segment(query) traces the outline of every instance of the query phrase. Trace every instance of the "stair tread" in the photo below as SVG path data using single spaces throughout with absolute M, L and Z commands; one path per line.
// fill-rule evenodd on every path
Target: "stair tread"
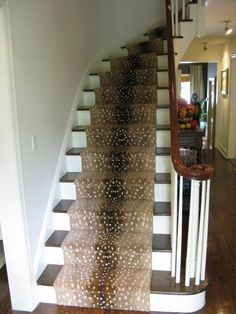
M 90 108 L 90 106 L 79 106 L 78 108 L 77 106 L 77 111 L 88 111 Z
M 171 252 L 171 244 L 170 235 L 168 234 L 153 234 L 153 245 L 152 250 L 155 252 Z
M 60 182 L 66 183 L 70 182 L 70 183 L 74 182 L 76 178 L 82 174 L 84 176 L 88 175 L 90 177 L 96 176 L 101 177 L 101 173 L 99 172 L 93 172 L 92 171 L 85 173 L 86 172 L 80 173 L 82 172 L 67 172 L 60 180 Z M 171 182 L 170 173 L 156 173 L 155 176 L 155 182 L 158 184 L 166 184 Z M 109 175 L 113 173 L 110 172 L 104 173 L 103 171 L 103 175 Z M 140 173 L 136 174 L 140 177 L 142 176 L 142 173 Z M 145 171 L 144 176 L 148 175 L 147 174 Z M 117 176 L 117 174 L 113 174 L 114 176 Z
M 157 147 L 156 150 L 156 155 L 159 156 L 170 156 L 170 151 L 171 153 L 170 147 Z
M 88 127 L 89 129 L 96 128 L 110 128 L 111 126 L 104 124 L 96 124 L 98 125 L 93 124 L 92 126 L 77 126 L 72 129 L 73 132 L 84 132 Z M 140 126 L 144 127 L 143 126 L 145 125 L 141 123 L 139 124 L 135 123 L 137 124 L 113 124 L 112 127 L 115 128 L 124 128 L 128 127 L 130 128 Z M 156 127 L 157 130 L 170 130 L 170 125 L 168 124 L 158 124 Z M 144 126 L 152 126 L 152 124 L 147 124 Z
M 61 200 L 60 201 L 55 207 L 54 206 L 53 212 L 58 213 L 67 213 L 69 208 L 72 204 L 74 201 L 75 200 L 63 199 Z
M 171 212 L 171 203 L 169 202 L 155 202 L 154 205 L 154 215 L 164 216 L 166 215 L 170 216 Z
M 208 284 L 206 280 L 201 282 L 199 286 L 195 285 L 193 280 L 192 279 L 189 287 L 185 286 L 183 279 L 181 280 L 180 284 L 175 283 L 175 278 L 171 277 L 171 273 L 168 271 L 159 271 L 153 270 L 152 273 L 151 289 L 151 293 L 175 294 L 177 295 L 181 294 L 182 295 L 189 295 L 199 293 L 204 290 L 207 286 L 207 284 Z
M 153 270 L 152 273 L 151 290 L 150 292 L 154 294 L 157 293 L 183 295 L 189 295 L 199 293 L 205 289 L 206 289 L 207 285 L 208 284 L 206 280 L 202 282 L 199 286 L 194 285 L 194 283 L 192 280 L 189 287 L 186 287 L 182 280 L 180 284 L 176 284 L 174 279 L 169 271 L 157 271 Z M 55 280 L 63 266 L 54 264 L 48 264 L 38 279 L 36 284 L 40 285 L 52 287 L 55 281 Z
M 72 148 L 66 152 L 66 155 L 80 155 L 81 153 L 85 148 L 77 147 L 73 147 L 75 148 Z
M 156 86 L 157 89 L 166 90 L 164 89 L 168 90 L 169 88 L 169 86 L 160 86 L 152 85 L 148 84 L 149 85 L 130 85 L 124 86 L 126 85 L 114 86 L 106 86 L 98 88 L 90 89 L 85 89 L 82 91 L 87 92 L 91 92 L 102 91 L 102 89 L 125 89 L 142 88 L 152 86 Z M 168 70 L 164 70 L 162 71 L 166 71 Z
M 85 128 L 88 128 L 88 126 L 75 126 L 77 127 L 73 127 L 72 131 L 75 132 L 83 132 L 87 129 Z
M 63 266 L 61 265 L 50 264 L 46 266 L 46 267 L 38 279 L 37 282 L 38 285 L 49 286 L 53 286 L 54 282 L 56 278 Z
M 77 111 L 89 111 L 91 107 L 94 107 L 92 106 L 79 106 L 77 109 Z M 157 104 L 157 109 L 168 109 L 170 108 L 169 104 Z M 160 72 L 163 72 L 168 70 L 160 70 Z M 102 105 L 99 105 L 100 108 Z M 104 105 L 104 107 L 106 106 L 108 105 Z
M 62 178 L 61 176 L 60 182 L 66 183 L 67 182 L 74 182 L 77 177 L 78 176 L 82 173 L 80 172 L 67 172 Z
M 105 73 L 103 72 L 98 72 L 94 73 L 91 73 L 88 75 L 93 76 L 99 76 L 100 73 Z M 156 72 L 168 72 L 168 69 L 156 69 Z M 126 71 L 130 71 L 141 70 L 139 69 L 132 69 L 134 70 L 131 69 L 130 70 L 126 70 Z M 112 71 L 110 72 L 104 72 L 107 73 L 112 73 Z
M 168 202 L 155 202 L 154 205 L 153 214 L 156 215 L 170 215 L 170 203 Z M 53 212 L 56 213 L 63 213 L 67 214 L 70 207 L 74 201 L 75 200 L 69 200 L 63 199 L 54 207 Z
M 152 248 L 154 252 L 164 252 L 170 252 L 171 248 L 170 235 L 166 234 L 153 234 L 153 248 Z M 63 241 L 66 237 L 69 232 L 70 231 L 59 230 L 55 230 L 48 239 L 45 244 L 46 247 L 61 247 Z M 81 231 L 81 234 L 85 234 L 87 233 L 91 233 L 87 231 Z
M 57 231 L 54 231 L 48 239 L 45 244 L 46 247 L 61 247 L 61 245 L 63 241 L 67 235 L 69 231 L 59 230 L 55 230 Z
M 158 184 L 170 184 L 171 182 L 171 177 L 170 173 L 159 173 L 155 174 L 155 183 Z
M 158 124 L 157 126 L 157 130 L 170 130 L 170 125 L 168 124 Z

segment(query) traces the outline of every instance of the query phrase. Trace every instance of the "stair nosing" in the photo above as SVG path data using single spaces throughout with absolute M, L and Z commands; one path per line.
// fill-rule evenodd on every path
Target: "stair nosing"
M 153 238 L 152 253 L 161 252 L 169 252 L 173 251 L 171 249 L 170 234 L 153 234 L 152 237 Z M 70 231 L 60 230 L 56 230 L 52 232 L 52 233 L 46 241 L 45 243 L 45 247 L 50 248 L 58 248 L 62 249 L 62 244 L 64 240 Z M 158 248 L 158 242 L 162 242 L 159 245 L 160 247 Z
M 152 279 L 150 289 L 150 294 L 155 294 L 176 295 L 193 295 L 201 292 L 205 290 L 208 284 L 208 280 L 203 281 L 200 286 L 195 286 L 193 282 L 190 287 L 185 287 L 184 282 L 183 284 L 183 279 L 181 280 L 182 284 L 175 284 L 174 282 L 175 278 L 171 278 L 171 279 L 176 287 L 186 289 L 186 291 L 175 291 L 178 289 L 176 289 L 172 291 L 168 291 L 164 288 L 160 289 L 160 288 L 155 289 L 153 286 L 153 278 L 159 274 L 166 275 L 170 278 L 170 271 L 162 271 L 152 270 Z M 64 265 L 52 264 L 48 264 L 43 271 L 39 277 L 37 281 L 37 285 L 42 286 L 49 287 L 53 287 L 53 285 L 57 277 L 63 266 Z M 48 277 L 51 276 L 50 278 Z
M 157 202 L 154 202 L 153 212 L 153 216 L 169 216 L 171 215 L 170 202 L 161 202 L 155 201 Z M 70 207 L 75 200 L 65 199 L 63 199 L 59 201 L 53 209 L 52 212 L 55 214 L 68 214 L 68 211 Z M 160 212 L 162 213 L 158 213 L 158 205 L 160 206 L 164 206 L 167 208 L 163 211 Z M 62 204 L 64 203 L 68 203 L 68 205 L 64 206 Z M 64 209 L 59 210 L 57 209 L 61 207 Z

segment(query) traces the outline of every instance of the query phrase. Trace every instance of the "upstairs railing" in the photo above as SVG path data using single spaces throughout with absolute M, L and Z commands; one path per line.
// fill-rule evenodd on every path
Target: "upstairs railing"
M 207 244 L 209 209 L 210 183 L 213 172 L 213 168 L 207 165 L 199 164 L 190 167 L 186 167 L 182 162 L 180 156 L 179 139 L 178 134 L 179 132 L 177 110 L 175 69 L 172 28 L 173 22 L 173 16 L 172 7 L 173 1 L 166 0 L 167 32 L 168 57 L 169 85 L 170 116 L 171 126 L 171 155 L 173 167 L 172 172 L 172 230 L 171 234 L 172 246 L 172 264 L 171 275 L 176 278 L 176 283 L 180 283 L 181 277 L 181 269 L 184 274 L 185 285 L 189 287 L 192 277 L 195 281 L 195 285 L 199 285 L 201 280 L 205 280 L 206 267 Z M 191 180 L 189 214 L 186 257 L 185 264 L 182 260 L 183 232 L 183 178 Z M 180 266 L 184 264 L 184 268 Z
M 202 14 L 201 13 L 201 8 L 206 5 L 205 4 L 205 0 L 171 0 L 171 5 L 172 9 L 171 13 L 172 23 L 172 28 L 173 36 L 177 37 L 182 35 L 181 32 L 179 21 L 184 21 L 189 19 L 190 18 L 189 14 L 190 10 L 189 11 L 190 6 L 188 5 L 192 4 L 196 4 L 198 9 L 198 15 Z M 195 27 L 198 29 L 198 25 Z M 198 21 L 196 21 L 197 23 L 198 24 Z

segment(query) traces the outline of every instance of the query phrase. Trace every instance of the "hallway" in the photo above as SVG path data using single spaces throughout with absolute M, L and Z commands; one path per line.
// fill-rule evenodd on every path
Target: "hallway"
M 236 314 L 236 252 L 235 254 L 236 240 L 235 234 L 236 226 L 236 193 L 235 189 L 236 185 L 236 173 L 231 163 L 223 158 L 218 151 L 212 152 L 203 150 L 203 161 L 213 166 L 215 170 L 211 185 L 210 219 L 209 232 L 209 239 L 207 269 L 210 284 L 207 291 L 207 303 L 204 309 L 194 313 L 201 314 Z M 128 313 L 120 311 L 82 309 L 76 310 L 74 308 L 58 307 L 54 305 L 40 304 L 33 313 L 54 314 L 75 314 L 79 313 L 88 314 L 100 314 L 105 313 L 109 314 Z M 0 314 L 25 314 L 29 312 L 10 311 L 10 304 L 5 267 L 0 272 Z M 127 312 L 131 314 L 139 313 L 141 312 Z

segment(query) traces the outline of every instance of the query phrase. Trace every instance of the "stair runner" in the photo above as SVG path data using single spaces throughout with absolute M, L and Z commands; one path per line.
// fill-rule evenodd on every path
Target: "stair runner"
M 157 60 L 156 53 L 163 53 L 163 39 L 152 39 L 144 43 L 128 46 L 129 56 L 112 60 L 111 73 L 99 73 L 101 87 L 95 91 L 96 105 L 90 109 L 92 125 L 86 130 L 88 147 L 82 151 L 82 173 L 75 180 L 77 199 L 71 206 L 69 210 L 71 229 L 62 244 L 65 263 L 55 281 L 54 286 L 56 292 L 58 304 L 72 306 L 130 310 L 149 311 L 150 307 L 149 303 L 152 266 L 151 262 L 152 252 L 152 217 L 154 202 L 155 152 L 157 89 Z

